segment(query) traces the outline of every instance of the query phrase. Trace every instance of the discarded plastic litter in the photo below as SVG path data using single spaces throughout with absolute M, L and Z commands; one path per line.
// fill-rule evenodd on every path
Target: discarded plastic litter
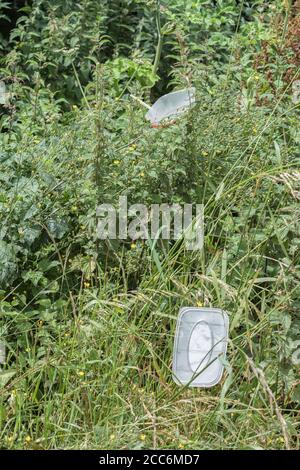
M 1 81 L 0 82 L 0 104 L 1 104 L 5 105 L 7 102 L 7 96 L 5 82 Z
M 210 387 L 217 384 L 221 379 L 224 367 L 221 358 L 225 358 L 228 338 L 228 318 L 227 313 L 217 308 L 201 308 L 185 307 L 181 309 L 177 322 L 174 344 L 173 361 L 173 377 L 176 383 L 182 385 L 187 385 L 193 387 Z
M 4 364 L 6 359 L 6 352 L 5 343 L 1 341 L 0 342 L 0 364 Z
M 146 115 L 145 114 L 146 119 L 150 121 L 152 125 L 159 124 L 162 120 L 167 119 L 173 118 L 180 115 L 190 107 L 195 101 L 195 88 L 191 88 L 185 89 L 178 91 L 172 92 L 161 97 L 152 105 Z

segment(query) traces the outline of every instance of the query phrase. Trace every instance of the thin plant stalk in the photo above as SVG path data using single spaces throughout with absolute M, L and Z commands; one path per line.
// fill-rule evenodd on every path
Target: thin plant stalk
M 156 74 L 159 66 L 162 51 L 163 41 L 163 36 L 161 31 L 161 27 L 160 6 L 160 0 L 157 0 L 156 19 L 157 30 L 158 36 L 158 41 L 156 49 L 156 53 L 153 68 L 153 73 Z

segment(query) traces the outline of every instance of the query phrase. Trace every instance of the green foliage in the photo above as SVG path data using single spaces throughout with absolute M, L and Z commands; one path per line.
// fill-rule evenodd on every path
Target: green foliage
M 160 6 L 161 31 L 156 25 L 157 1 L 128 0 L 70 2 L 37 0 L 20 11 L 18 23 L 11 33 L 2 62 L 1 77 L 8 89 L 8 102 L 1 106 L 0 201 L 0 337 L 7 345 L 7 359 L 0 373 L 0 441 L 3 448 L 219 448 L 298 448 L 299 442 L 296 415 L 299 411 L 298 357 L 300 320 L 299 313 L 299 216 L 300 179 L 299 166 L 299 106 L 292 101 L 287 73 L 290 67 L 280 46 L 284 31 L 281 2 L 269 9 L 269 2 L 195 1 L 174 0 Z M 220 386 L 207 391 L 180 389 L 171 382 L 171 364 L 173 333 L 178 309 L 184 305 L 220 306 L 230 314 L 230 342 L 225 376 Z M 96 236 L 96 207 L 99 202 L 117 204 L 120 195 L 128 195 L 128 203 L 203 203 L 205 207 L 205 238 L 203 251 L 187 252 L 181 242 L 147 243 L 140 240 L 99 241 Z M 145 107 L 162 90 L 188 84 L 197 87 L 197 103 L 173 124 L 152 129 L 144 119 Z M 159 32 L 164 40 L 157 74 L 153 65 Z M 288 430 L 274 412 L 274 399 Z M 263 62 L 262 54 L 267 50 L 271 64 Z M 272 25 L 275 19 L 281 25 L 276 31 Z

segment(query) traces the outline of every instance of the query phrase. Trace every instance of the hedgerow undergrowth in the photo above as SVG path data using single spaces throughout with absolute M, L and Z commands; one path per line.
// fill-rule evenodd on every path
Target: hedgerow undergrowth
M 1 110 L 0 191 L 0 339 L 6 344 L 6 360 L 0 371 L 0 440 L 2 449 L 109 448 L 247 449 L 299 448 L 299 426 L 300 228 L 299 108 L 294 85 L 299 77 L 299 56 L 295 50 L 295 38 L 299 37 L 299 10 L 286 7 L 280 2 L 184 2 L 172 0 L 168 6 L 152 1 L 77 2 L 81 6 L 71 11 L 71 2 L 36 1 L 26 10 L 3 43 L 1 76 L 9 93 Z M 117 204 L 119 196 L 127 195 L 129 203 L 174 203 L 195 202 L 204 204 L 205 227 L 204 248 L 199 251 L 187 251 L 181 241 L 166 243 L 137 240 L 98 241 L 96 207 L 101 202 Z M 180 306 L 217 306 L 229 312 L 230 338 L 224 376 L 220 384 L 208 390 L 179 387 L 173 382 L 171 370 L 174 329 Z M 160 93 L 189 85 L 196 86 L 196 104 L 173 124 L 156 130 L 145 121 L 143 101 L 150 104 Z M 162 52 L 158 55 L 157 14 L 162 24 Z M 120 21 L 127 35 L 117 28 Z

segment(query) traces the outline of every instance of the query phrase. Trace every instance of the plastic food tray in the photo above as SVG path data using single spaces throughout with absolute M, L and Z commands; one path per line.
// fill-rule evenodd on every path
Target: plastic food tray
M 204 308 L 184 307 L 180 311 L 177 324 L 174 342 L 173 361 L 173 377 L 176 383 L 182 385 L 187 385 L 193 387 L 210 387 L 215 385 L 221 380 L 224 367 L 223 360 L 226 355 L 228 336 L 228 314 L 219 308 Z

